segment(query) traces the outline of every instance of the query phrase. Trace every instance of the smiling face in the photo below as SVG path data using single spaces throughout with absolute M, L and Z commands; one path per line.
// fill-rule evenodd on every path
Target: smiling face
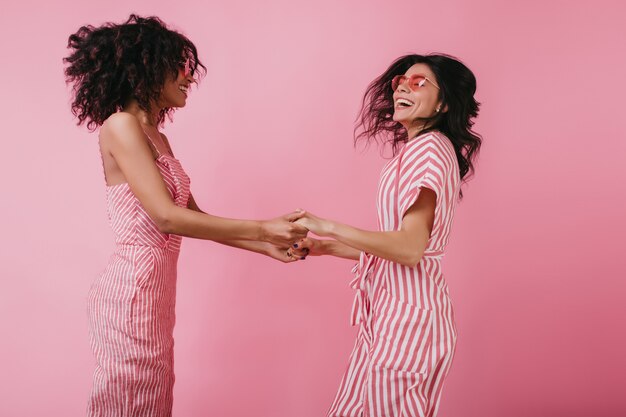
M 439 97 L 440 90 L 435 76 L 427 64 L 419 63 L 412 66 L 405 72 L 405 76 L 401 79 L 393 93 L 394 109 L 393 120 L 400 123 L 410 132 L 414 130 L 423 128 L 424 121 L 416 119 L 433 117 L 438 113 L 437 110 L 441 104 Z
M 181 67 L 178 72 L 176 77 L 173 77 L 166 81 L 162 90 L 159 107 L 163 108 L 167 107 L 172 108 L 176 107 L 177 108 L 185 106 L 190 86 L 194 81 L 194 79 L 191 73 L 188 69 L 188 63 L 186 65 L 181 63 Z

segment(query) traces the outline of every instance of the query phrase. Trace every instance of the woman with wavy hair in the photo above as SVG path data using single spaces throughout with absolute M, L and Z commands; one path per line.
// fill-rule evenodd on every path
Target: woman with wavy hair
M 125 23 L 82 27 L 69 37 L 70 56 L 64 57 L 66 81 L 73 84 L 72 112 L 91 130 L 99 129 L 99 143 L 105 178 L 109 220 L 116 236 L 116 249 L 108 264 L 90 290 L 88 308 L 91 344 L 97 363 L 88 409 L 89 416 L 171 416 L 173 381 L 173 334 L 177 263 L 182 236 L 211 240 L 264 254 L 284 262 L 292 262 L 297 258 L 287 256 L 287 248 L 306 235 L 307 229 L 292 222 L 302 215 L 296 212 L 272 220 L 260 221 L 228 219 L 204 213 L 195 202 L 190 192 L 190 181 L 179 160 L 175 158 L 167 137 L 158 130 L 177 107 L 184 107 L 190 87 L 198 70 L 205 69 L 192 42 L 183 35 L 170 29 L 157 17 L 145 18 L 131 15 Z
M 348 366 L 328 415 L 347 417 L 436 416 L 443 384 L 453 359 L 457 335 L 449 292 L 441 270 L 441 263 L 450 235 L 457 202 L 462 196 L 460 185 L 473 170 L 473 162 L 483 141 L 471 128 L 480 104 L 474 99 L 476 81 L 472 72 L 457 59 L 446 55 L 408 55 L 398 59 L 368 87 L 364 98 L 355 140 L 385 140 L 391 144 L 395 155 L 384 168 L 380 178 L 377 201 L 379 231 L 366 231 L 307 213 L 297 221 L 318 236 L 332 238 L 321 240 L 308 237 L 289 250 L 295 255 L 330 255 L 359 261 L 354 270 L 356 276 L 350 285 L 357 290 L 351 323 L 360 326 L 356 342 Z

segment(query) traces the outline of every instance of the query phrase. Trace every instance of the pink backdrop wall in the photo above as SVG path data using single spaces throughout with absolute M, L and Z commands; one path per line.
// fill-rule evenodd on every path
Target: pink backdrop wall
M 624 233 L 626 130 L 623 113 L 626 92 L 623 24 L 624 8 L 617 2 L 526 2 L 472 1 L 421 2 L 343 1 L 195 2 L 141 1 L 130 6 L 117 2 L 21 2 L 4 5 L 0 20 L 2 99 L 0 105 L 3 150 L 1 159 L 3 240 L 0 255 L 0 416 L 83 416 L 94 363 L 88 346 L 85 299 L 89 287 L 114 248 L 105 213 L 104 184 L 95 136 L 73 124 L 61 63 L 68 35 L 84 23 L 121 22 L 131 11 L 159 16 L 194 40 L 210 72 L 166 131 L 192 179 L 192 189 L 202 209 L 218 215 L 265 219 L 300 207 L 365 228 L 375 228 L 374 192 L 383 160 L 376 149 L 356 153 L 351 144 L 352 126 L 365 86 L 398 56 L 410 52 L 443 51 L 460 57 L 477 73 L 482 113 L 476 127 L 485 139 L 476 179 L 467 186 L 444 267 L 456 309 L 459 332 L 457 355 L 444 392 L 440 416 L 626 416 L 626 366 Z M 355 337 L 348 318 L 352 300 L 350 261 L 312 258 L 291 266 L 215 244 L 187 239 L 180 257 L 176 336 L 175 416 L 322 416 L 332 401 Z

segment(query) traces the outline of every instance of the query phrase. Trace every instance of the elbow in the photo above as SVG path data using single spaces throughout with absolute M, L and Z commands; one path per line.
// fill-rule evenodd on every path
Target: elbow
M 172 234 L 173 232 L 173 225 L 170 219 L 166 217 L 159 217 L 155 219 L 154 220 L 156 225 L 158 229 L 161 233 L 168 234 Z
M 413 253 L 408 253 L 401 257 L 403 258 L 398 260 L 398 263 L 402 265 L 410 268 L 414 268 L 418 265 L 422 258 L 421 254 Z
M 153 220 L 157 227 L 160 232 L 166 234 L 176 234 L 176 229 L 172 214 L 170 210 L 156 214 L 153 219 Z

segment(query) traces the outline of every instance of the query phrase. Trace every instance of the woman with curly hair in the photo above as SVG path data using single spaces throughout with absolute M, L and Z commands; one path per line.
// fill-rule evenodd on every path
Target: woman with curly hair
M 158 129 L 175 108 L 183 107 L 197 71 L 205 68 L 198 58 L 196 46 L 183 35 L 170 29 L 157 17 L 143 18 L 132 15 L 124 24 L 107 23 L 99 27 L 85 26 L 69 37 L 70 55 L 64 58 L 66 81 L 73 84 L 74 101 L 71 108 L 80 125 L 85 122 L 90 130 L 99 129 L 99 144 L 105 177 L 109 220 L 116 236 L 116 249 L 107 266 L 93 285 L 89 293 L 88 310 L 91 344 L 97 363 L 88 409 L 89 416 L 171 416 L 173 381 L 173 333 L 177 264 L 182 236 L 210 240 L 264 254 L 284 262 L 297 260 L 287 255 L 287 248 L 306 235 L 307 229 L 292 222 L 302 215 L 296 212 L 271 220 L 263 221 L 227 219 L 204 213 L 196 204 L 190 192 L 190 181 L 179 160 L 175 158 L 168 140 Z
M 357 290 L 351 323 L 360 325 L 355 347 L 328 416 L 374 416 L 379 417 L 436 416 L 443 384 L 454 354 L 457 333 L 449 292 L 441 270 L 441 263 L 450 234 L 457 201 L 462 197 L 460 186 L 467 174 L 473 172 L 473 162 L 483 140 L 471 130 L 479 105 L 475 99 L 476 81 L 472 72 L 455 58 L 445 55 L 408 55 L 398 59 L 369 86 L 364 98 L 356 139 L 385 139 L 392 145 L 395 157 L 384 167 L 380 179 L 377 202 L 379 231 L 366 231 L 307 213 L 297 222 L 325 240 L 306 238 L 291 249 L 295 254 L 330 255 L 359 261 L 354 270 L 356 276 L 350 285 Z

